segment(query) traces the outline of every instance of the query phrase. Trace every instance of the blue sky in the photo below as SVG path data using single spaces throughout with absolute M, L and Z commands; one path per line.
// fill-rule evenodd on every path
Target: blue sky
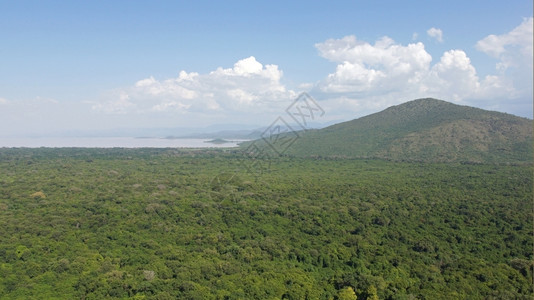
M 0 135 L 50 134 L 66 131 L 84 131 L 129 128 L 196 127 L 227 123 L 266 126 L 280 114 L 300 92 L 307 91 L 326 110 L 324 122 L 350 120 L 412 99 L 430 96 L 461 104 L 501 111 L 532 118 L 532 1 L 293 1 L 289 3 L 281 1 L 9 1 L 0 1 Z

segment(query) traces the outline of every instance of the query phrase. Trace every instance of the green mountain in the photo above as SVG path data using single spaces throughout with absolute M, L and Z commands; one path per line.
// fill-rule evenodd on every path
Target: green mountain
M 533 121 L 508 114 L 453 104 L 445 101 L 427 98 L 415 100 L 399 105 L 390 107 L 380 112 L 350 121 L 334 125 L 318 130 L 305 132 L 283 153 L 298 156 L 343 157 L 356 158 L 379 158 L 410 161 L 455 162 L 490 162 L 494 163 L 513 162 L 529 162 L 533 160 Z

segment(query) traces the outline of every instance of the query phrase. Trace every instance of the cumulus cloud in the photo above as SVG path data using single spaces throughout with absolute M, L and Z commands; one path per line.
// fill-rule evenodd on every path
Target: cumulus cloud
M 320 84 L 320 88 L 323 92 L 338 93 L 375 91 L 384 93 L 396 89 L 405 88 L 404 84 L 419 81 L 424 72 L 428 70 L 432 57 L 425 51 L 423 43 L 415 43 L 404 46 L 395 43 L 392 39 L 385 37 L 377 41 L 372 45 L 366 42 L 357 40 L 355 36 L 348 36 L 341 39 L 330 39 L 322 43 L 315 44 L 321 56 L 333 62 L 338 63 L 335 73 L 329 74 L 327 78 Z
M 478 77 L 475 67 L 471 64 L 471 60 L 463 50 L 456 49 L 445 52 L 438 63 L 433 66 L 427 76 L 422 82 L 422 87 L 429 93 L 438 97 L 455 101 L 461 101 L 465 99 L 483 99 L 490 100 L 499 97 L 509 96 L 513 94 L 514 90 L 510 83 L 495 75 L 489 75 L 482 79 Z
M 471 61 L 465 52 L 461 50 L 451 50 L 444 53 L 439 62 L 434 65 L 429 72 L 426 78 L 421 82 L 426 92 L 433 94 L 449 94 L 448 96 L 455 100 L 460 100 L 464 97 L 469 97 L 477 93 L 480 87 L 480 83 L 475 68 L 471 65 Z
M 443 34 L 441 29 L 438 29 L 433 27 L 427 30 L 427 35 L 435 39 L 439 42 L 443 42 Z
M 206 74 L 201 74 L 193 72 L 180 71 L 178 77 L 162 80 L 158 80 L 153 77 L 146 78 L 138 81 L 132 86 L 114 91 L 107 95 L 107 99 L 93 104 L 93 109 L 108 113 L 130 113 L 171 112 L 176 113 L 220 111 L 231 112 L 249 111 L 255 109 L 266 109 L 274 102 L 287 100 L 295 97 L 296 93 L 287 89 L 280 81 L 283 75 L 282 71 L 275 65 L 270 64 L 264 65 L 257 61 L 254 56 L 237 61 L 232 68 L 224 68 L 220 67 L 213 71 Z

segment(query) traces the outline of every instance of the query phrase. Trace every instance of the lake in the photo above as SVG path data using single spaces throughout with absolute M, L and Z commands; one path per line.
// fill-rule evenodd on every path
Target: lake
M 16 147 L 37 148 L 42 147 L 59 148 L 70 147 L 93 148 L 182 148 L 221 148 L 236 147 L 238 143 L 244 140 L 234 141 L 229 143 L 219 144 L 208 143 L 209 139 L 176 139 L 154 138 L 113 137 L 48 137 L 46 138 L 0 138 L 0 147 Z

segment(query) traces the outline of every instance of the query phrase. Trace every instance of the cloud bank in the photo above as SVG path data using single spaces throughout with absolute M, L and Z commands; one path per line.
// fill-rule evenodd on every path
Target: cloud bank
M 450 50 L 444 53 L 438 62 L 432 65 L 432 57 L 421 42 L 402 45 L 397 43 L 388 37 L 384 37 L 372 44 L 358 40 L 353 36 L 348 36 L 341 39 L 331 39 L 316 45 L 321 56 L 337 64 L 335 72 L 330 74 L 323 80 L 317 84 L 317 89 L 322 93 L 323 97 L 334 96 L 342 97 L 346 103 L 350 98 L 362 105 L 373 107 L 379 97 L 385 105 L 394 105 L 396 101 L 412 99 L 422 97 L 434 97 L 459 102 L 466 99 L 478 99 L 490 97 L 495 98 L 510 93 L 513 87 L 509 86 L 499 76 L 490 76 L 480 79 L 467 54 L 462 50 Z
M 333 72 L 314 83 L 302 83 L 291 89 L 282 82 L 283 72 L 274 64 L 262 64 L 253 56 L 239 60 L 230 68 L 218 68 L 205 74 L 181 71 L 176 78 L 158 79 L 151 77 L 139 80 L 132 86 L 114 90 L 98 101 L 92 103 L 92 110 L 108 114 L 171 114 L 185 117 L 225 117 L 235 122 L 252 121 L 266 122 L 272 114 L 280 113 L 300 91 L 307 91 L 321 101 L 330 119 L 350 119 L 416 98 L 429 97 L 492 109 L 505 110 L 510 103 L 521 101 L 523 106 L 532 107 L 523 100 L 532 96 L 532 32 L 533 18 L 528 18 L 510 32 L 499 35 L 489 35 L 476 43 L 475 48 L 496 61 L 493 74 L 480 77 L 467 52 L 461 49 L 453 49 L 446 51 L 436 59 L 426 50 L 423 42 L 399 43 L 385 36 L 372 43 L 358 39 L 353 35 L 328 40 L 315 44 L 320 56 L 336 65 Z M 427 30 L 427 35 L 443 43 L 443 30 L 433 27 Z
M 227 113 L 248 112 L 268 109 L 274 103 L 295 97 L 296 93 L 286 88 L 280 81 L 283 75 L 282 71 L 275 65 L 269 64 L 263 65 L 252 56 L 236 62 L 232 68 L 219 68 L 207 74 L 201 74 L 193 72 L 180 71 L 178 77 L 161 80 L 150 77 L 137 81 L 133 86 L 113 91 L 105 101 L 94 103 L 92 108 L 100 112 L 121 114 L 128 113 L 134 113 L 141 114 L 145 113 L 166 112 L 178 113 L 195 112 L 211 113 L 223 112 Z

